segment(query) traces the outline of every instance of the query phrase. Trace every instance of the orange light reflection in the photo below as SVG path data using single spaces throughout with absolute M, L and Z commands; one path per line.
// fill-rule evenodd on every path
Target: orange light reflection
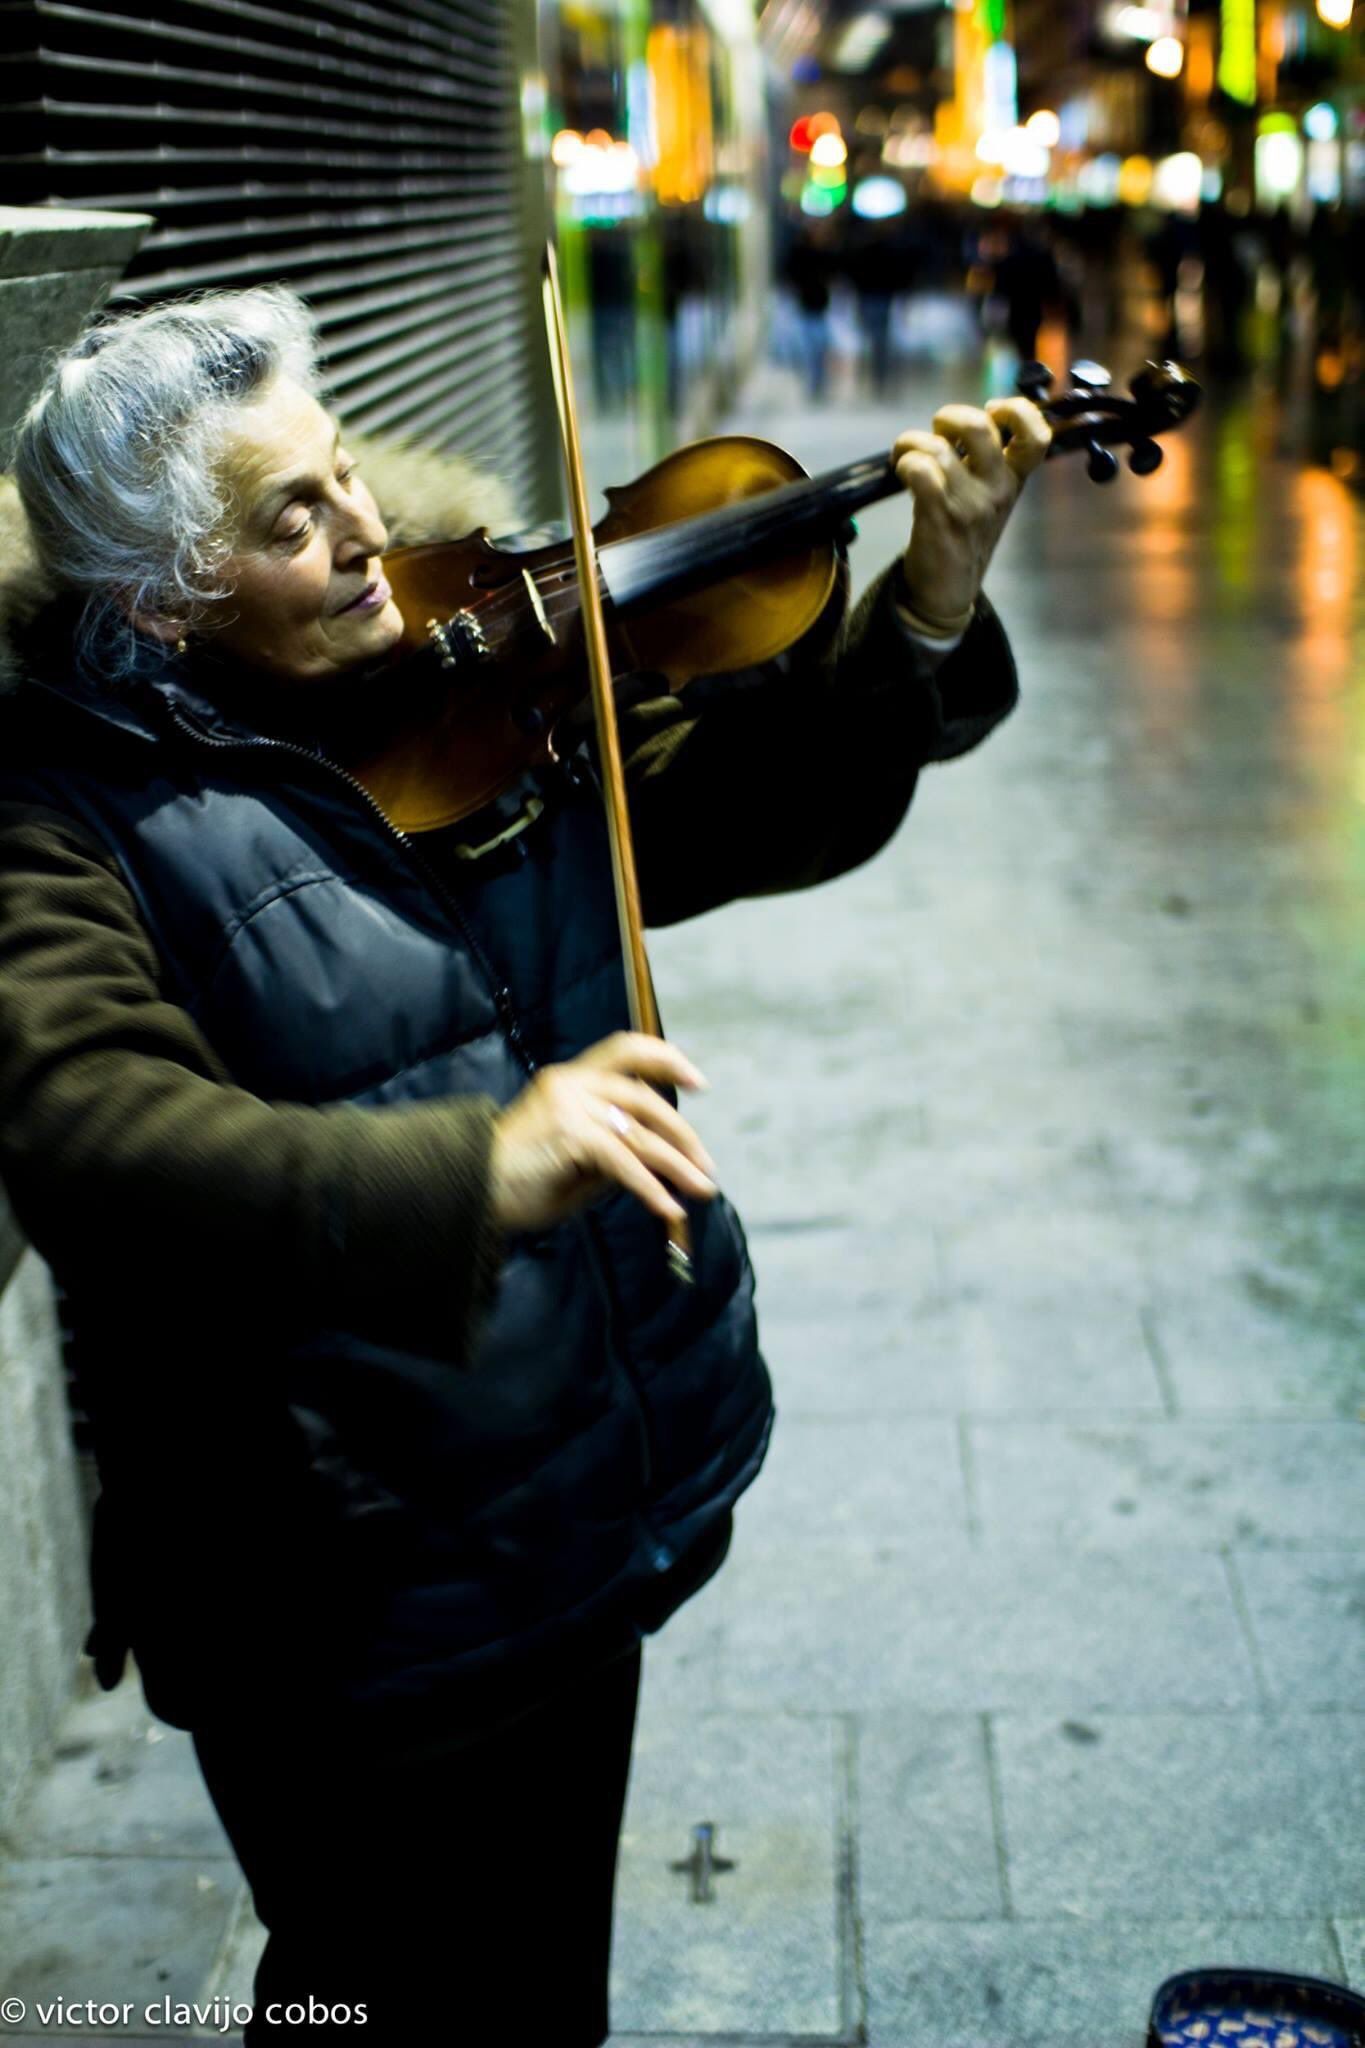
M 1302 626 L 1296 641 L 1292 698 L 1336 696 L 1350 682 L 1353 672 L 1359 548 L 1359 511 L 1348 489 L 1325 469 L 1303 467 L 1292 476 L 1290 508 L 1294 518 L 1296 553 L 1293 568 L 1293 589 Z

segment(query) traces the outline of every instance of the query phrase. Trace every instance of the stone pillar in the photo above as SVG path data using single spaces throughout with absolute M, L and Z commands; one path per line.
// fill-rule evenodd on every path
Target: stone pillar
M 48 354 L 69 344 L 116 284 L 153 223 L 148 216 L 0 206 L 0 345 L 5 372 L 0 385 L 0 467 L 8 467 L 12 432 L 39 386 Z
M 48 1269 L 23 1240 L 0 1193 L 0 1831 L 4 1828 L 32 1767 L 48 1755 L 63 1711 L 77 1686 L 90 1684 L 89 1667 L 83 1673 L 79 1655 L 88 1627 L 88 1476 L 75 1449 Z M 0 207 L 0 463 L 8 463 L 14 427 L 41 383 L 47 358 L 74 339 L 117 281 L 153 223 L 143 216 Z

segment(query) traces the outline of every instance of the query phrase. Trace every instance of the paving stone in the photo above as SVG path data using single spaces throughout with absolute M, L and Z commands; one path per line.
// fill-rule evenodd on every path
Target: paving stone
M 728 1565 L 672 1615 L 662 1629 L 645 1639 L 642 1673 L 642 1696 L 698 1709 L 719 1707 L 718 1664 L 724 1636 L 718 1596 Z
M 969 1348 L 965 1316 L 936 1292 L 926 1297 L 903 1296 L 857 1312 L 856 1320 L 843 1310 L 822 1307 L 812 1312 L 793 1312 L 764 1275 L 760 1281 L 773 1305 L 760 1311 L 760 1339 L 773 1380 L 783 1428 L 789 1419 L 835 1411 L 866 1414 L 956 1414 L 953 1393 L 966 1370 Z
M 1029 1714 L 999 1716 L 996 1728 L 1011 1895 L 1020 1917 L 1183 1915 L 1305 1916 L 1365 1912 L 1365 1713 L 1324 1712 L 1312 1714 L 1144 1714 L 1045 1719 Z
M 912 1917 L 985 1919 L 1002 1914 L 1005 1908 L 995 1834 L 984 1718 L 881 1713 L 862 1716 L 857 1723 L 857 1856 L 859 1913 L 867 1945 L 877 1947 L 882 1925 Z
M 243 1881 L 239 1885 L 218 1949 L 211 1961 L 197 1995 L 199 2005 L 210 2005 L 216 1999 L 222 2001 L 225 2009 L 254 2005 L 254 1982 L 256 1969 L 267 1939 L 267 1931 L 256 1917 L 249 1886 Z
M 236 1864 L 216 1858 L 165 1858 L 141 1855 L 9 1859 L 0 1871 L 0 1992 L 35 2007 L 38 2000 L 132 2004 L 130 2025 L 111 2032 L 146 2033 L 139 2013 L 156 2000 L 192 2001 L 216 1952 L 240 1883 Z
M 1275 1703 L 1286 1708 L 1357 1707 L 1365 1700 L 1365 1558 L 1358 1553 L 1323 1551 L 1289 1552 L 1234 1552 L 1233 1564 L 1242 1587 L 1268 1690 Z
M 865 1214 L 847 1199 L 841 1215 L 806 1222 L 774 1214 L 774 1203 L 747 1224 L 758 1282 L 757 1297 L 760 1328 L 765 1344 L 771 1330 L 817 1327 L 837 1342 L 836 1356 L 855 1350 L 863 1328 L 893 1327 L 939 1298 L 943 1289 L 938 1244 L 932 1230 L 910 1218 L 901 1225 L 871 1224 Z
M 95 1690 L 74 1702 L 66 1714 L 52 1763 L 36 1776 L 11 1831 L 27 1856 L 70 1854 L 185 1856 L 198 1859 L 231 1857 L 232 1850 L 204 1786 L 189 1736 L 160 1722 L 148 1712 L 136 1681 L 128 1677 L 110 1693 Z
M 1357 1424 L 1322 1422 L 1226 1423 L 1179 1420 L 1113 1426 L 976 1420 L 970 1427 L 984 1533 L 990 1541 L 1050 1540 L 1066 1548 L 1088 1543 L 1204 1547 L 1232 1544 L 1244 1547 L 1365 1548 L 1365 1430 Z
M 1345 1967 L 1345 1980 L 1358 1991 L 1365 1990 L 1365 1918 L 1353 1917 L 1333 1917 L 1332 1926 L 1339 1943 Z
M 777 1549 L 789 1558 L 806 1545 L 840 1543 L 850 1549 L 913 1545 L 917 1540 L 936 1540 L 944 1531 L 967 1534 L 967 1504 L 956 1431 L 947 1420 L 908 1420 L 903 1418 L 785 1415 L 778 1418 L 762 1476 L 743 1503 L 744 1539 L 747 1550 Z
M 1249 1267 L 1230 1284 L 1189 1286 L 1179 1296 L 1158 1293 L 1152 1304 L 1152 1319 L 1181 1412 L 1193 1415 L 1219 1411 L 1271 1416 L 1306 1415 L 1357 1417 L 1365 1397 L 1361 1365 L 1365 1350 L 1365 1334 L 1346 1323 L 1325 1318 L 1305 1287 L 1291 1279 L 1277 1301 L 1263 1264 Z
M 611 1992 L 613 2022 L 619 2031 L 838 2034 L 843 2005 L 838 1888 L 843 1852 L 842 1731 L 832 1719 L 652 1711 L 647 1701 L 641 1711 L 620 1851 Z M 694 1826 L 713 1822 L 715 1852 L 735 1865 L 714 1875 L 714 1901 L 694 1904 L 687 1875 L 669 1867 L 692 1853 Z
M 1053 1295 L 998 1288 L 985 1299 L 936 1298 L 858 1314 L 857 1321 L 769 1313 L 763 1325 L 763 1341 L 784 1418 L 810 1410 L 827 1413 L 835 1402 L 843 1409 L 881 1414 L 1093 1414 L 1159 1417 L 1166 1412 L 1160 1382 L 1144 1337 L 1141 1310 L 1131 1302 L 1079 1284 L 1068 1299 L 1060 1283 Z
M 1006 1297 L 1045 1294 L 1058 1299 L 1069 1285 L 1080 1286 L 1091 1300 L 1103 1295 L 1112 1301 L 1116 1314 L 1125 1304 L 1136 1310 L 1145 1299 L 1146 1281 L 1139 1245 L 1125 1219 L 1055 1199 L 1045 1210 L 1022 1214 L 1016 1202 L 976 1215 L 964 1229 L 948 1233 L 947 1269 L 951 1286 L 981 1301 L 994 1299 L 1003 1287 Z
M 811 1545 L 792 1552 L 748 1549 L 741 1504 L 734 1549 L 714 1587 L 718 1692 L 726 1706 L 858 1713 L 890 1708 L 961 1712 L 1046 1705 L 1067 1713 L 1109 1707 L 1248 1707 L 1257 1704 L 1255 1681 L 1220 1559 L 1187 1553 L 1057 1553 L 1022 1542 L 984 1552 L 945 1540 L 917 1555 L 912 1551 Z
M 981 1221 L 992 1223 L 1019 1213 L 1067 1216 L 1114 1213 L 1117 1207 L 1110 1144 L 1071 1134 L 1053 1140 L 983 1129 L 953 1141 L 935 1138 L 935 1210 L 947 1230 L 969 1232 Z M 1075 1280 L 1079 1263 L 1074 1244 L 1061 1243 L 1051 1264 L 1065 1277 Z M 1132 1257 L 1126 1244 L 1120 1247 L 1125 1277 L 1131 1273 Z
M 963 1924 L 919 1920 L 881 1928 L 866 1957 L 869 2048 L 1144 2048 L 1147 2017 L 1154 1993 L 1166 1976 L 1202 1964 L 1242 1961 L 1340 1979 L 1340 1961 L 1324 1922 L 1283 1918 L 1128 1921 L 1114 1917 L 1101 1925 L 1071 1920 Z
M 1041 1291 L 1003 1281 L 978 1302 L 971 1315 L 972 1373 L 958 1412 L 1043 1413 L 1070 1410 L 1159 1416 L 1165 1412 L 1161 1384 L 1144 1335 L 1142 1309 L 1135 1293 L 1079 1279 Z

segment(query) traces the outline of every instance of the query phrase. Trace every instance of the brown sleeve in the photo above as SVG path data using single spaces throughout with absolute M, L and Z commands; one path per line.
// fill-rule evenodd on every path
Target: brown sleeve
M 880 574 L 846 618 L 840 592 L 804 642 L 765 668 L 630 705 L 622 720 L 633 833 L 646 923 L 667 925 L 734 899 L 813 886 L 855 868 L 886 844 L 905 816 L 923 764 L 952 758 L 975 745 L 1014 707 L 1018 682 L 1007 640 L 990 605 L 982 598 L 960 646 L 939 662 L 927 660 L 896 617 L 890 586 L 894 568 Z
M 189 1014 L 162 997 L 156 955 L 114 858 L 82 829 L 56 813 L 0 804 L 0 1171 L 21 1225 L 63 1282 L 168 1315 L 188 1305 L 203 1328 L 348 1328 L 379 1342 L 414 1345 L 462 1362 L 496 1276 L 502 1246 L 489 1207 L 489 1163 L 494 1103 L 482 1095 L 380 1109 L 271 1103 L 233 1084 Z

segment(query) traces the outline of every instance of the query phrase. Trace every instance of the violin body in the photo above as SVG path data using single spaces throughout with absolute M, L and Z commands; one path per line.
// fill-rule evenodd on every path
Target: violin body
M 420 691 L 410 718 L 385 734 L 382 752 L 352 769 L 401 830 L 420 832 L 454 822 L 490 801 L 519 771 L 553 755 L 555 725 L 584 698 L 586 686 L 572 557 L 560 541 L 528 551 L 500 550 L 482 530 L 457 541 L 419 544 L 387 553 L 382 566 L 405 624 L 402 648 L 414 654 L 431 645 L 434 627 L 459 622 L 443 707 Z M 666 600 L 621 611 L 609 600 L 613 545 L 766 493 L 807 475 L 783 449 L 754 436 L 705 439 L 673 452 L 638 479 L 606 491 L 609 509 L 593 533 L 607 588 L 605 616 L 614 672 L 651 670 L 679 689 L 692 677 L 752 666 L 774 657 L 819 618 L 835 585 L 836 559 L 832 537 L 785 553 L 742 560 L 726 574 L 700 584 L 675 586 Z
M 676 689 L 693 677 L 739 669 L 767 661 L 799 638 L 820 616 L 832 592 L 837 573 L 833 537 L 788 553 L 752 558 L 700 587 L 678 589 L 662 603 L 623 616 L 607 613 L 609 641 L 618 643 L 627 668 L 661 672 Z M 724 436 L 693 443 L 669 455 L 637 481 L 607 490 L 610 511 L 593 532 L 610 587 L 611 544 L 634 534 L 654 530 L 772 490 L 807 476 L 800 463 L 776 445 L 752 436 Z

